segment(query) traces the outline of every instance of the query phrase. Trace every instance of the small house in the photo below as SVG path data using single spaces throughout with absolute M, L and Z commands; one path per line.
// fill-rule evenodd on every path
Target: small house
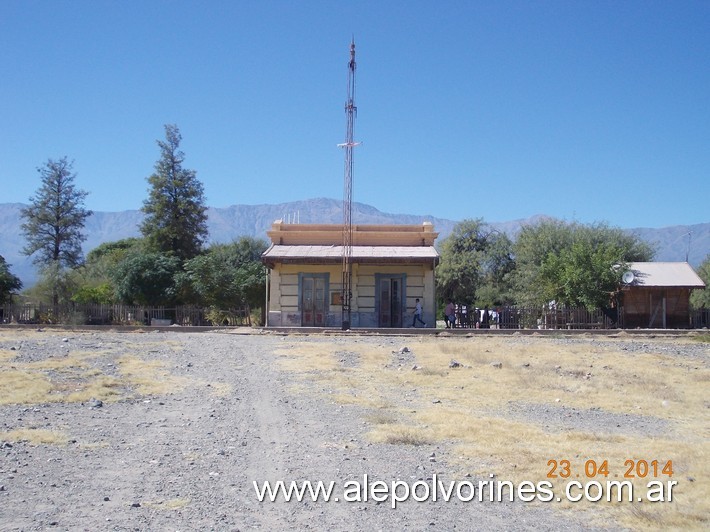
M 690 319 L 690 294 L 693 289 L 703 289 L 706 285 L 687 262 L 631 262 L 623 278 L 621 316 L 621 323 L 624 328 L 688 328 L 692 326 Z
M 434 271 L 440 257 L 433 244 L 437 236 L 431 223 L 426 222 L 421 225 L 353 225 L 351 265 L 352 278 L 350 327 L 411 327 L 416 300 L 420 300 L 423 310 L 423 319 L 429 328 L 435 326 L 435 294 Z M 273 223 L 271 230 L 266 232 L 272 244 L 262 255 L 262 261 L 268 269 L 267 288 L 267 326 L 308 327 L 340 327 L 342 323 L 343 251 L 343 226 L 338 224 L 287 224 L 280 220 Z

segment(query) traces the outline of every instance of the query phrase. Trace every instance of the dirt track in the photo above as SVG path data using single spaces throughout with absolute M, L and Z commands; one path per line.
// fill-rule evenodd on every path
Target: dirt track
M 360 406 L 339 404 L 328 400 L 322 389 L 310 394 L 296 394 L 291 384 L 294 375 L 280 368 L 276 349 L 312 341 L 306 336 L 289 337 L 212 332 L 202 333 L 32 332 L 2 330 L 0 334 L 0 351 L 13 349 L 17 362 L 60 358 L 70 352 L 103 353 L 101 357 L 85 359 L 106 375 L 114 371 L 116 360 L 126 355 L 162 362 L 173 378 L 185 377 L 184 388 L 174 393 L 141 395 L 132 392 L 116 402 L 48 402 L 30 405 L 0 405 L 0 433 L 25 428 L 52 430 L 67 436 L 66 444 L 38 444 L 25 441 L 0 443 L 0 530 L 232 530 L 265 529 L 363 530 L 580 529 L 588 526 L 583 513 L 556 513 L 550 506 L 520 503 L 402 502 L 393 510 L 387 502 L 258 502 L 252 481 L 336 481 L 340 487 L 348 480 L 362 480 L 365 473 L 373 480 L 429 481 L 435 473 L 442 480 L 454 480 L 447 459 L 447 444 L 413 446 L 370 443 L 365 437 L 365 411 Z M 383 342 L 382 338 L 359 336 L 349 342 Z M 404 345 L 406 340 L 391 337 L 392 346 Z

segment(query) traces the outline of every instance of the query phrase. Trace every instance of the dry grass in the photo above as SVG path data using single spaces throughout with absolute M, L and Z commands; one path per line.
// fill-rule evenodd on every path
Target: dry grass
M 158 360 L 148 360 L 130 355 L 121 356 L 117 361 L 119 371 L 125 381 L 141 395 L 162 395 L 179 392 L 188 385 L 190 379 L 172 375 L 166 367 L 168 363 Z
M 0 366 L 0 405 L 5 404 L 34 404 L 45 402 L 52 391 L 52 384 L 46 376 L 35 372 L 22 369 L 6 368 Z
M 389 424 L 385 427 L 379 425 L 372 430 L 370 434 L 370 439 L 374 442 L 381 443 L 407 445 L 414 445 L 416 446 L 431 443 L 435 440 L 428 434 L 426 430 L 420 427 L 397 424 Z
M 75 350 L 65 353 L 48 348 L 43 358 L 29 362 L 19 361 L 20 351 L 3 351 L 0 355 L 0 404 L 34 404 L 64 402 L 82 402 L 94 398 L 106 401 L 115 399 L 121 394 L 116 390 L 119 386 L 115 378 L 106 375 L 93 365 L 96 361 L 108 356 L 107 351 L 81 351 Z M 46 346 L 48 341 L 44 338 L 40 345 Z
M 197 452 L 193 451 L 189 452 L 183 453 L 183 458 L 189 463 L 193 463 L 199 461 L 203 459 L 203 455 Z
M 13 341 L 29 339 L 46 351 L 33 361 L 22 361 L 21 351 L 0 349 L 0 405 L 57 403 L 62 402 L 86 402 L 93 398 L 106 402 L 116 401 L 140 395 L 165 395 L 179 392 L 188 386 L 204 386 L 211 395 L 224 397 L 232 392 L 231 386 L 225 383 L 214 382 L 210 383 L 173 375 L 168 367 L 169 360 L 151 360 L 150 355 L 153 350 L 169 348 L 173 351 L 180 351 L 183 347 L 176 341 L 142 344 L 126 342 L 132 353 L 120 356 L 109 350 L 99 350 L 93 349 L 64 351 L 57 348 L 61 337 L 44 333 L 40 339 L 25 331 L 12 333 Z M 0 332 L 0 339 L 4 339 Z
M 393 363 L 392 347 L 375 347 L 371 342 L 351 343 L 347 349 L 357 353 L 359 365 L 344 369 L 339 365 L 335 345 L 302 342 L 280 351 L 282 366 L 312 383 L 297 385 L 303 394 L 319 390 L 338 403 L 370 408 L 368 437 L 375 442 L 411 445 L 450 441 L 454 455 L 449 457 L 461 476 L 469 473 L 485 478 L 494 472 L 497 478 L 518 482 L 547 480 L 548 461 L 568 459 L 583 478 L 586 460 L 608 461 L 611 479 L 626 472 L 625 460 L 673 460 L 675 486 L 673 503 L 639 505 L 603 503 L 560 504 L 560 511 L 585 508 L 600 516 L 599 524 L 609 517 L 630 528 L 707 528 L 710 511 L 710 486 L 704 481 L 710 474 L 710 421 L 707 392 L 710 375 L 709 361 L 648 352 L 621 351 L 607 341 L 595 338 L 594 342 L 561 344 L 540 337 L 524 339 L 477 336 L 473 338 L 408 338 L 401 341 L 413 351 L 418 370 Z M 552 409 L 596 409 L 599 426 L 571 431 L 546 429 L 539 421 L 511 415 L 510 404 L 529 404 Z M 604 412 L 611 420 L 626 414 L 664 420 L 669 430 L 644 436 L 605 425 Z M 645 493 L 647 478 L 634 481 L 638 493 Z M 464 366 L 448 368 L 452 359 Z M 561 489 L 563 479 L 550 479 Z M 662 475 L 658 480 L 672 480 Z
M 67 436 L 61 432 L 47 430 L 43 429 L 27 428 L 21 428 L 6 432 L 0 432 L 0 440 L 14 442 L 27 442 L 34 445 L 46 444 L 59 445 L 65 445 L 68 440 Z
M 338 357 L 334 354 L 333 345 L 325 343 L 317 343 L 293 345 L 274 351 L 280 356 L 279 363 L 282 368 L 300 375 L 312 382 L 316 382 L 319 388 L 333 401 L 339 404 L 348 404 L 364 406 L 372 409 L 385 408 L 389 406 L 388 402 L 384 400 L 377 382 L 368 382 L 362 379 L 362 372 L 359 368 L 343 368 L 338 361 Z M 360 365 L 364 367 L 376 367 L 384 364 L 386 360 L 378 350 L 359 350 Z M 293 383 L 290 389 L 296 393 L 312 393 L 312 385 Z
M 109 443 L 106 441 L 99 441 L 97 442 L 89 442 L 79 443 L 78 446 L 82 449 L 89 451 L 100 450 L 105 449 L 109 447 Z
M 702 333 L 704 334 L 699 334 L 694 336 L 693 339 L 696 341 L 706 343 L 710 343 L 710 334 L 706 333 Z
M 397 423 L 398 419 L 393 413 L 383 410 L 378 410 L 366 416 L 366 420 L 370 423 L 374 425 L 392 425 Z
M 197 381 L 198 382 L 194 383 L 200 386 L 204 386 L 209 389 L 209 393 L 213 396 L 223 398 L 228 397 L 233 394 L 234 390 L 233 386 L 230 383 L 216 382 Z
M 115 377 L 101 374 L 95 376 L 83 382 L 72 392 L 65 396 L 64 401 L 69 402 L 86 402 L 93 399 L 109 402 L 118 400 L 126 396 L 127 392 L 127 383 Z
M 17 352 L 12 350 L 6 349 L 0 349 L 0 363 L 4 364 L 11 360 L 15 358 L 17 354 Z

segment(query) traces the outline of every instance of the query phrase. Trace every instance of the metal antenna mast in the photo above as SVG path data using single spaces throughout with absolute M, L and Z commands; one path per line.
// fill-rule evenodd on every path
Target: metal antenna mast
M 342 264 L 342 330 L 350 329 L 351 317 L 352 277 L 352 236 L 353 232 L 352 221 L 352 192 L 353 170 L 353 147 L 360 145 L 353 140 L 353 133 L 354 119 L 357 113 L 357 108 L 354 103 L 355 93 L 355 73 L 356 67 L 354 38 L 350 46 L 350 60 L 348 66 L 348 79 L 347 98 L 345 109 L 347 119 L 346 136 L 346 142 L 337 145 L 345 149 L 344 189 L 343 204 L 343 241 Z

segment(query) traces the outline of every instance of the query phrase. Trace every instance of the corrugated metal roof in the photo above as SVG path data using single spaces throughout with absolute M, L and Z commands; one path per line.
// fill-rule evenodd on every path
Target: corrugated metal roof
M 352 246 L 352 256 L 354 260 L 366 259 L 438 259 L 439 255 L 433 246 Z M 326 259 L 330 260 L 342 258 L 343 246 L 337 245 L 273 245 L 263 253 L 262 259 L 280 260 L 289 259 Z
M 656 287 L 671 287 L 704 288 L 705 284 L 688 263 L 682 262 L 633 262 L 629 264 L 629 270 L 634 273 L 634 279 L 631 284 L 635 286 Z

